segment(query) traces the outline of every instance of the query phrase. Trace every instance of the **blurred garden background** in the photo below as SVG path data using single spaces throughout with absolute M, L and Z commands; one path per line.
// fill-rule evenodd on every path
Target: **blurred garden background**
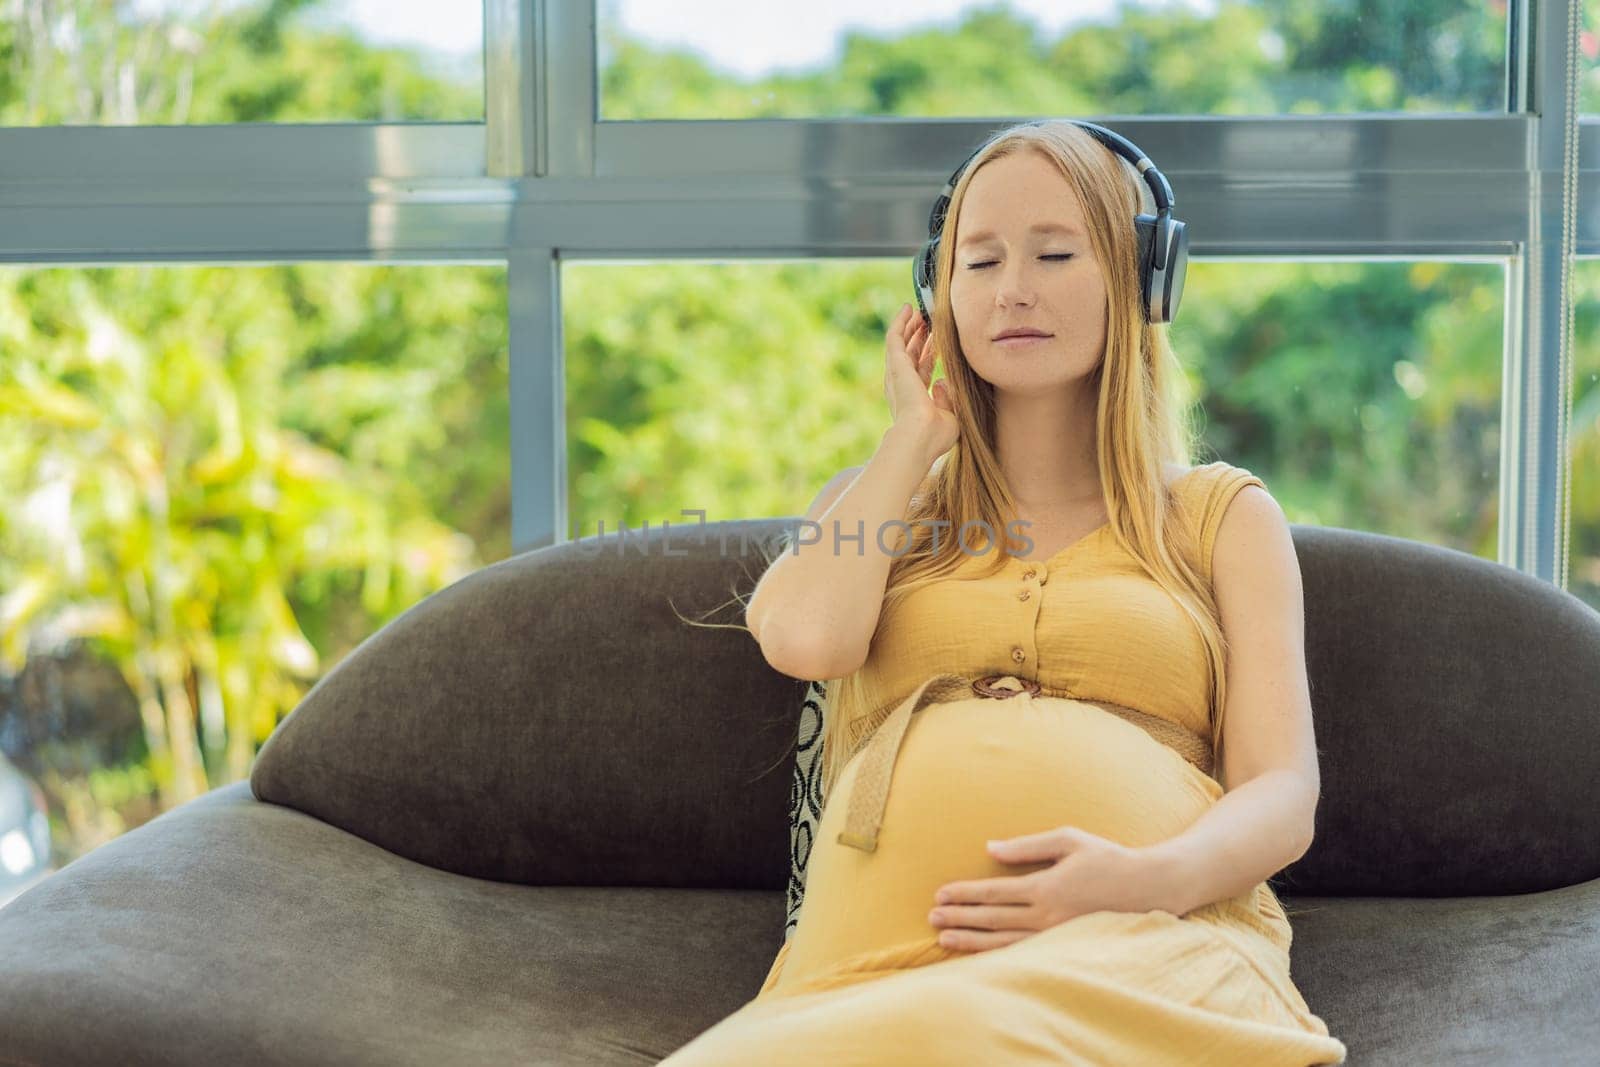
M 197 795 L 247 776 L 256 750 L 311 686 L 365 638 L 430 593 L 511 554 L 506 300 L 503 264 L 0 265 L 0 749 L 44 790 L 58 866 Z M 1504 107 L 1506 5 L 1472 0 L 1222 0 L 1211 4 L 1102 4 L 1103 17 L 1051 26 L 1001 2 L 889 29 L 841 31 L 825 63 L 737 71 L 687 46 L 632 31 L 622 5 L 600 3 L 602 119 L 1303 114 L 1496 111 Z M 681 508 L 706 508 L 709 520 L 799 514 L 833 472 L 867 460 L 889 418 L 882 396 L 883 330 L 909 292 L 910 254 L 888 260 L 562 262 L 571 536 L 682 521 Z M 1205 422 L 1207 454 L 1260 473 L 1293 522 L 1359 528 L 1496 558 L 1506 285 L 1501 261 L 1195 261 L 1172 337 Z M 483 121 L 482 57 L 374 39 L 317 0 L 172 4 L 84 0 L 0 0 L 0 126 Z M 1571 280 L 1576 306 L 1570 592 L 1600 609 L 1600 263 L 1580 261 Z M 1598 110 L 1595 34 L 1583 35 L 1585 111 Z M 692 37 L 695 4 L 669 5 Z M 438 21 L 462 19 L 458 5 L 435 3 Z

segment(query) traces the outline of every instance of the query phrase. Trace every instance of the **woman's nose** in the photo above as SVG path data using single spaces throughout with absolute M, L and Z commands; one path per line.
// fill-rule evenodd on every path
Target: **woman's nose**
M 996 291 L 996 301 L 1002 306 L 1011 306 L 1031 303 L 1033 299 L 1033 287 L 1020 277 L 1020 269 L 1008 266 L 1003 269 Z

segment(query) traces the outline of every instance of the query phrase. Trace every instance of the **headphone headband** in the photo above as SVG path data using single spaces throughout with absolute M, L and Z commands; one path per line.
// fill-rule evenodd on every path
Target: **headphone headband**
M 1133 220 L 1138 251 L 1137 268 L 1141 286 L 1141 303 L 1147 323 L 1171 323 L 1181 298 L 1187 263 L 1188 236 L 1185 223 L 1172 216 L 1171 209 L 1175 202 L 1169 182 L 1136 145 L 1106 127 L 1078 119 L 1061 120 L 1036 120 L 1023 125 L 1038 126 L 1047 121 L 1068 121 L 1090 133 L 1097 141 L 1135 166 L 1153 195 L 1157 214 L 1138 213 Z M 931 312 L 934 301 L 934 267 L 946 215 L 957 183 L 970 162 L 992 142 L 987 141 L 968 155 L 950 176 L 934 203 L 929 219 L 929 237 L 913 262 L 914 289 L 924 322 L 931 326 Z

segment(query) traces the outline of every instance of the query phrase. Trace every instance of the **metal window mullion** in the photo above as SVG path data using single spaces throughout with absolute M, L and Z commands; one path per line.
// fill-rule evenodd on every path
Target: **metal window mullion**
M 1527 232 L 1509 275 L 1506 308 L 1507 336 L 1503 399 L 1499 561 L 1547 581 L 1555 581 L 1570 533 L 1561 521 L 1561 505 L 1568 475 L 1566 453 L 1562 362 L 1573 355 L 1560 349 L 1566 303 L 1560 284 L 1563 277 L 1563 226 L 1578 224 L 1564 215 L 1562 180 L 1568 120 L 1566 89 L 1567 48 L 1580 27 L 1572 22 L 1570 0 L 1522 0 L 1508 8 L 1508 17 L 1522 22 L 1512 36 L 1526 45 L 1520 52 L 1527 77 L 1511 84 L 1526 86 L 1529 114 Z
M 540 212 L 526 209 L 544 181 L 593 180 L 596 103 L 596 42 L 594 0 L 486 0 L 486 26 L 494 25 L 505 39 L 496 51 L 517 57 L 515 73 L 509 61 L 499 65 L 503 83 L 488 95 L 498 110 L 490 112 L 490 175 L 518 180 L 518 199 L 508 219 L 505 241 L 508 249 L 507 292 L 511 403 L 512 546 L 518 553 L 568 540 L 566 400 L 559 251 L 536 223 Z M 490 19 L 491 6 L 502 12 Z
M 512 534 L 513 554 L 562 542 L 570 525 L 567 513 L 567 453 L 565 445 L 566 387 L 561 345 L 561 303 L 559 266 L 554 248 L 528 247 L 511 251 L 507 272 L 507 307 L 510 344 L 509 362 Z

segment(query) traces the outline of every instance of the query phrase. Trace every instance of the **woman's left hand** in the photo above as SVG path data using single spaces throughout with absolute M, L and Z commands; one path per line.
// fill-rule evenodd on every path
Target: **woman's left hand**
M 1022 875 L 948 884 L 939 889 L 929 923 L 941 931 L 940 945 L 966 951 L 981 951 L 1005 946 L 1078 916 L 1101 910 L 1136 912 L 1168 909 L 1175 890 L 1149 850 L 1126 846 L 1070 825 L 1048 831 L 990 843 L 989 855 L 1001 863 L 1051 863 L 1049 868 Z

